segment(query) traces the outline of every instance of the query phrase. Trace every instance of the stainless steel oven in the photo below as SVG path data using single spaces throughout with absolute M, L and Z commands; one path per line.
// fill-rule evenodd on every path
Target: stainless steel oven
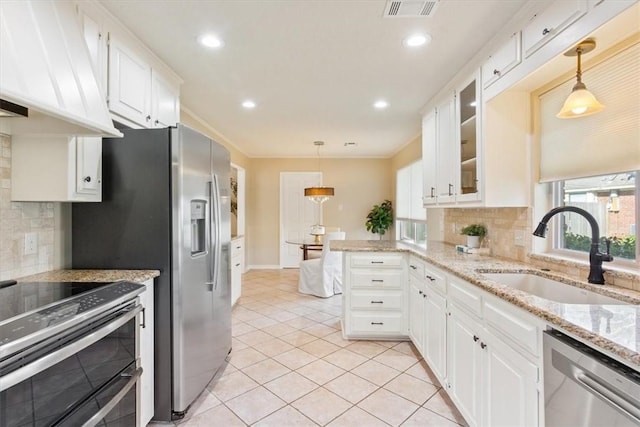
M 0 426 L 133 426 L 137 426 L 136 401 L 136 384 L 142 371 L 139 361 L 138 339 L 141 308 L 137 296 L 145 286 L 128 282 L 118 282 L 96 288 L 62 300 L 0 322 Z

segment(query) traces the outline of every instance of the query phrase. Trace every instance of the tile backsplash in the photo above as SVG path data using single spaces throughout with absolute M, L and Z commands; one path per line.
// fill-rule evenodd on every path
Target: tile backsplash
M 64 267 L 68 258 L 65 248 L 69 243 L 70 208 L 60 203 L 40 202 L 11 202 L 11 140 L 10 136 L 0 134 L 0 279 L 4 280 Z M 25 233 L 35 233 L 37 237 L 37 253 L 30 255 L 24 255 Z
M 492 255 L 524 262 L 528 251 L 531 246 L 531 208 L 478 208 L 474 209 L 462 208 L 444 209 L 444 241 L 453 244 L 466 244 L 466 236 L 460 235 L 460 230 L 467 225 L 475 223 L 483 224 L 487 227 L 488 233 L 481 246 L 490 248 Z M 523 240 L 523 246 L 515 246 L 516 231 L 522 234 Z

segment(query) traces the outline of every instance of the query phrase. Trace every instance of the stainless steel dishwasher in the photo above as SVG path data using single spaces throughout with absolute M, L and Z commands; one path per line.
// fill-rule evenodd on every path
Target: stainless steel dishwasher
M 640 426 L 640 373 L 555 330 L 544 332 L 544 379 L 545 401 L 545 427 L 564 426 L 600 426 L 613 427 Z

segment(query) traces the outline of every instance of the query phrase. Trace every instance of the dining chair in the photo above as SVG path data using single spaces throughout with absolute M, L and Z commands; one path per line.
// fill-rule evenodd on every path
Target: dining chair
M 299 292 L 305 294 L 313 295 L 325 298 L 342 293 L 342 253 L 329 250 L 331 240 L 344 240 L 346 232 L 333 232 L 325 235 L 323 241 L 322 256 L 318 258 L 301 261 L 300 265 L 299 282 Z

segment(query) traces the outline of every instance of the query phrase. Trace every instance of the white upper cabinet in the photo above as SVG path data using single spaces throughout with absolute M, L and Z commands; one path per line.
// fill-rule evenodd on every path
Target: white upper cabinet
M 110 111 L 143 127 L 151 127 L 151 68 L 147 62 L 141 58 L 131 49 L 114 36 L 110 34 L 109 47 L 109 76 L 108 103 Z
M 424 206 L 433 205 L 437 202 L 436 193 L 436 174 L 437 168 L 436 145 L 436 111 L 434 110 L 425 115 L 422 122 L 422 152 L 423 174 L 423 202 Z
M 156 128 L 174 126 L 180 121 L 179 87 L 183 81 L 176 75 L 139 41 L 133 37 L 122 24 L 112 18 L 99 3 L 92 1 L 77 2 L 77 13 L 91 60 L 113 119 L 135 128 Z
M 481 157 L 480 107 L 481 103 L 477 77 L 474 75 L 472 81 L 466 81 L 457 92 L 456 101 L 456 145 L 457 151 L 454 172 L 457 172 L 456 181 L 456 198 L 458 202 L 479 200 L 480 196 L 479 185 Z
M 454 94 L 450 98 L 436 107 L 437 116 L 436 137 L 436 196 L 439 203 L 446 203 L 455 201 L 456 178 L 455 163 L 455 158 L 457 151 L 455 137 L 455 107 L 456 103 Z
M 101 202 L 102 179 L 101 164 L 102 139 L 98 137 L 61 137 L 13 136 L 12 151 L 12 178 L 11 199 L 15 201 L 87 202 Z
M 529 57 L 531 55 L 559 34 L 570 25 L 577 20 L 587 12 L 587 0 L 556 0 L 545 9 L 534 15 L 522 31 L 522 40 L 525 57 Z
M 517 65 L 520 64 L 522 56 L 521 51 L 521 32 L 517 31 L 505 43 L 492 54 L 482 66 L 482 78 L 483 88 L 486 88 L 504 76 Z
M 151 78 L 151 116 L 153 121 L 152 126 L 157 127 L 175 126 L 179 121 L 180 109 L 179 96 L 179 92 L 178 88 L 172 85 L 161 77 L 158 73 L 153 72 Z

